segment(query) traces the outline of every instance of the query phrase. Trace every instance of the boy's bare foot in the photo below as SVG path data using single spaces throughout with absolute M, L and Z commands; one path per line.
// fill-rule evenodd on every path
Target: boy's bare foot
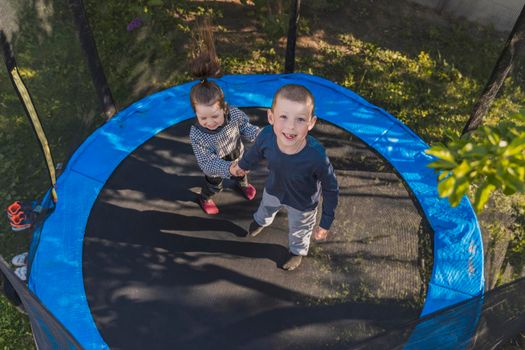
M 254 237 L 258 235 L 264 228 L 264 227 L 259 225 L 255 220 L 252 220 L 252 221 L 249 226 L 248 233 L 249 236 Z
M 206 200 L 199 196 L 198 201 L 198 202 L 200 206 L 206 214 L 213 215 L 220 213 L 218 208 L 212 199 L 208 199 Z
M 289 256 L 288 260 L 286 261 L 282 267 L 284 270 L 291 271 L 295 269 L 300 265 L 302 260 L 302 256 L 290 253 Z

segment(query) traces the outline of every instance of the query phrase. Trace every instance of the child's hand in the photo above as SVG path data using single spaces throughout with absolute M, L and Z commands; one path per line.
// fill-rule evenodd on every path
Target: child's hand
M 232 176 L 238 176 L 236 175 L 238 166 L 236 161 L 232 161 L 230 164 L 229 171 Z
M 237 177 L 242 177 L 246 175 L 246 172 L 238 166 L 238 162 L 237 161 L 233 161 L 230 166 L 229 170 L 231 175 Z
M 324 240 L 326 239 L 328 234 L 329 234 L 329 230 L 319 227 L 318 226 L 314 232 L 314 239 L 317 241 Z

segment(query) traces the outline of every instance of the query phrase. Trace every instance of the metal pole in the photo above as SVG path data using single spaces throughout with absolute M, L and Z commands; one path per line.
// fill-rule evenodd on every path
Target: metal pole
M 291 5 L 287 43 L 285 63 L 285 73 L 293 73 L 295 66 L 295 51 L 297 35 L 297 27 L 299 19 L 299 12 L 300 8 L 301 0 L 292 0 Z
M 116 113 L 117 109 L 113 98 L 97 51 L 95 42 L 91 31 L 82 0 L 69 0 L 69 4 L 73 14 L 77 28 L 81 45 L 87 58 L 89 68 L 94 85 L 102 105 L 105 114 L 108 120 Z
M 46 163 L 51 184 L 51 195 L 54 202 L 56 203 L 58 199 L 55 188 L 56 182 L 56 176 L 54 163 L 49 144 L 35 107 L 33 103 L 32 98 L 23 81 L 19 73 L 14 55 L 13 55 L 10 44 L 4 31 L 0 29 L 0 45 L 3 51 L 4 59 L 10 79 L 28 117 L 31 125 L 40 144 Z

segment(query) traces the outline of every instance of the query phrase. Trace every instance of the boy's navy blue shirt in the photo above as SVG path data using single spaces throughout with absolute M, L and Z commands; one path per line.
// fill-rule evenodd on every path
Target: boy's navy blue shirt
M 317 207 L 322 191 L 323 199 L 322 217 L 319 226 L 325 229 L 329 229 L 333 221 L 338 200 L 339 189 L 335 173 L 323 146 L 313 137 L 308 134 L 306 146 L 298 154 L 289 155 L 280 151 L 272 126 L 266 126 L 261 131 L 257 138 L 253 147 L 245 153 L 238 166 L 245 170 L 253 170 L 262 159 L 267 159 L 269 174 L 265 187 L 266 191 L 279 199 L 281 203 L 301 211 L 309 211 Z

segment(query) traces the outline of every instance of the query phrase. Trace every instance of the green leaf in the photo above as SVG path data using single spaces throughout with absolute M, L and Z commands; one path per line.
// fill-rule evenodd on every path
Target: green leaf
M 493 132 L 489 132 L 491 131 L 487 132 L 487 138 L 492 145 L 498 145 L 500 140 L 500 139 L 499 135 L 498 135 Z
M 449 177 L 442 181 L 438 184 L 438 192 L 440 197 L 448 197 L 453 193 L 456 182 L 456 178 L 453 176 L 449 176 Z
M 463 178 L 463 180 L 459 181 L 460 180 L 457 181 L 455 191 L 454 191 L 459 198 L 461 199 L 467 192 L 470 186 L 470 182 L 466 180 L 468 179 Z
M 516 171 L 516 175 L 521 182 L 525 182 L 525 165 L 521 166 L 519 166 Z
M 428 164 L 427 165 L 428 168 L 431 168 L 439 170 L 450 170 L 454 169 L 457 165 L 455 162 L 451 162 L 447 160 L 439 159 L 435 161 Z
M 486 181 L 492 185 L 497 188 L 499 188 L 503 187 L 503 183 L 499 177 L 495 174 L 492 174 L 488 176 Z
M 476 212 L 480 212 L 483 208 L 484 206 L 487 202 L 491 192 L 497 188 L 492 184 L 488 182 L 485 182 L 480 186 L 476 192 L 475 197 L 474 204 L 475 210 Z
M 444 179 L 450 175 L 452 173 L 449 171 L 444 171 L 440 173 L 438 177 L 438 181 L 440 181 Z
M 488 151 L 487 147 L 486 147 L 482 145 L 474 145 L 471 149 L 465 152 L 464 155 L 465 157 L 474 158 L 481 158 L 488 154 L 489 151 Z
M 454 192 L 448 197 L 449 203 L 450 203 L 452 207 L 456 207 L 460 203 L 462 196 L 455 192 Z
M 468 174 L 471 169 L 470 165 L 469 164 L 466 160 L 463 160 L 460 165 L 455 168 L 454 171 L 453 170 L 455 177 L 459 179 L 464 177 Z
M 522 153 L 525 149 L 525 135 L 522 136 L 513 140 L 507 147 L 504 152 L 502 156 L 504 157 L 508 157 L 516 155 Z
M 450 151 L 449 149 L 444 146 L 434 146 L 424 152 L 428 153 L 426 154 L 432 155 L 440 159 L 455 163 L 455 161 L 454 157 Z
M 525 122 L 525 110 L 524 110 L 519 113 L 516 113 L 510 116 L 509 119 L 513 121 L 517 121 L 518 123 L 523 122 Z
M 522 180 L 519 178 L 517 173 L 512 168 L 508 168 L 506 172 L 503 176 L 505 181 L 506 181 L 506 184 L 511 186 L 516 191 L 521 192 L 525 192 L 525 186 Z
M 444 134 L 448 140 L 452 141 L 457 140 L 460 136 L 459 132 L 457 130 L 449 129 L 451 128 L 446 128 L 444 132 Z
M 516 191 L 515 187 L 512 186 L 508 184 L 505 184 L 502 189 L 502 192 L 507 196 L 513 195 Z

